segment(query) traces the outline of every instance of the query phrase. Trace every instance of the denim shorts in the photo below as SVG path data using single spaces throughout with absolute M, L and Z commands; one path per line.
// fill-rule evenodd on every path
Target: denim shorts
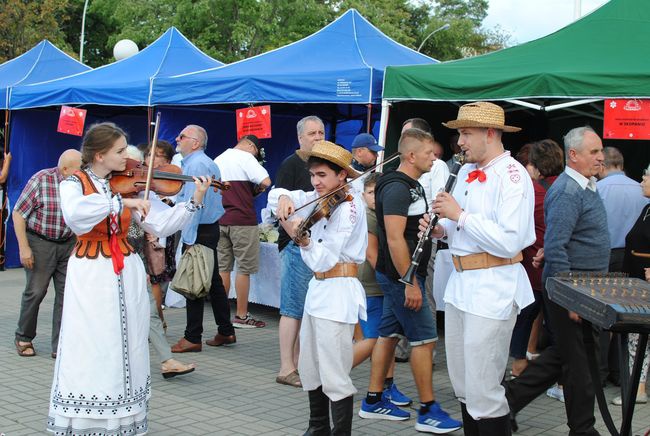
M 367 314 L 367 320 L 359 320 L 360 325 L 365 339 L 375 339 L 379 337 L 379 328 L 383 311 L 383 304 L 384 296 L 367 296 L 367 306 L 366 310 Z
M 281 315 L 301 320 L 303 315 L 305 300 L 310 280 L 313 276 L 313 272 L 302 260 L 299 247 L 291 242 L 280 252 L 281 262 L 281 280 L 280 313 Z
M 422 306 L 418 312 L 404 307 L 405 298 L 404 293 L 405 285 L 396 280 L 391 279 L 376 270 L 376 279 L 384 294 L 383 309 L 379 332 L 379 337 L 406 337 L 412 347 L 437 341 L 437 333 L 436 322 L 431 311 L 425 293 L 424 279 L 418 276 L 417 279 L 422 291 Z

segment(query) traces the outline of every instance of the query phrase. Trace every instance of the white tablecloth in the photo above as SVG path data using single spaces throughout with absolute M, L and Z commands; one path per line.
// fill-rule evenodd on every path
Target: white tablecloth
M 249 302 L 256 303 L 279 308 L 280 304 L 280 274 L 281 270 L 280 257 L 276 243 L 260 242 L 260 264 L 258 273 L 251 275 L 251 280 L 249 294 Z M 236 298 L 235 284 L 236 272 L 236 264 L 234 270 L 231 274 L 231 286 L 229 292 L 229 298 L 233 299 Z
M 251 284 L 249 292 L 249 302 L 256 303 L 279 308 L 280 304 L 280 259 L 277 244 L 272 243 L 260 242 L 260 267 L 256 274 L 251 275 Z M 168 289 L 165 300 L 165 304 L 170 307 L 185 307 L 185 298 L 171 289 Z M 236 298 L 235 283 L 236 274 L 233 270 L 231 274 L 231 287 L 229 291 L 229 298 L 233 299 Z

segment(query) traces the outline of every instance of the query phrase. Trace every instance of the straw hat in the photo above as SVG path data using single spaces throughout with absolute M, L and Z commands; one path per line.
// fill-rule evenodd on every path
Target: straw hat
M 361 174 L 351 167 L 352 159 L 352 154 L 344 148 L 332 142 L 322 140 L 315 143 L 311 151 L 307 152 L 302 150 L 297 150 L 297 154 L 303 159 L 306 160 L 312 156 L 326 160 L 335 164 L 347 171 L 349 178 L 356 178 Z
M 505 116 L 503 108 L 493 103 L 480 101 L 466 104 L 459 108 L 457 119 L 442 124 L 446 127 L 453 129 L 470 128 L 492 128 L 501 130 L 505 132 L 518 132 L 522 128 L 505 125 Z

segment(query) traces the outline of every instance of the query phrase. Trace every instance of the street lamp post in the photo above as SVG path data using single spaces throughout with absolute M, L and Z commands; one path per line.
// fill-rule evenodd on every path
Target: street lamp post
M 88 4 L 89 0 L 85 0 L 84 5 L 82 19 L 81 31 L 80 40 L 80 45 L 79 58 L 81 63 L 83 63 L 83 55 L 85 36 L 85 21 Z
M 426 42 L 431 36 L 440 31 L 447 30 L 450 26 L 449 22 L 444 24 L 444 25 L 428 34 L 425 39 L 424 39 L 420 45 L 417 50 L 419 53 Z

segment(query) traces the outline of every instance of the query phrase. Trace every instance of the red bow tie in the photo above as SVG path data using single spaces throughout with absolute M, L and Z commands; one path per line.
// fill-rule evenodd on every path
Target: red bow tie
M 468 174 L 468 178 L 466 180 L 467 183 L 471 183 L 472 181 L 477 180 L 482 183 L 485 182 L 486 178 L 486 174 L 481 170 L 477 169 L 477 170 L 472 171 Z

